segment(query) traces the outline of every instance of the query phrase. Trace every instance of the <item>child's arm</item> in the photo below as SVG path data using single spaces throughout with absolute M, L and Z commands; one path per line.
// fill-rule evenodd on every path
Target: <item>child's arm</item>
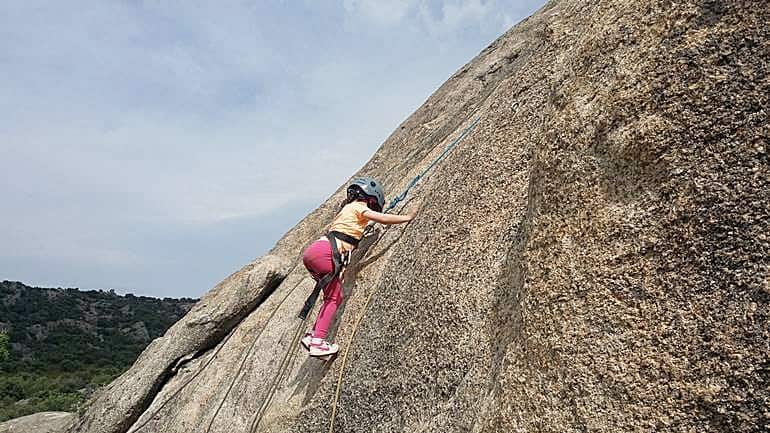
M 412 211 L 405 215 L 387 214 L 378 212 L 371 210 L 365 210 L 363 214 L 366 218 L 379 223 L 386 224 L 396 224 L 405 223 L 410 221 L 414 219 L 417 213 L 416 209 Z

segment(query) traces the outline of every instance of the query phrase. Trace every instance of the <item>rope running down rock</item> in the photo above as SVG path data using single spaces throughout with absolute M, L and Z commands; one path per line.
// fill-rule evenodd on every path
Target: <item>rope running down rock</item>
M 343 355 L 337 382 L 334 401 L 333 402 L 329 425 L 328 433 L 333 433 L 337 409 L 341 392 L 342 381 L 346 365 L 349 352 L 356 335 L 358 328 L 364 317 L 368 309 L 370 303 L 377 290 L 373 290 L 367 297 L 362 311 L 354 325 L 350 339 Z M 436 165 L 459 143 L 474 129 L 479 122 L 481 118 L 477 117 L 457 138 L 450 143 L 440 155 L 431 162 L 431 164 L 412 180 L 402 192 L 392 200 L 384 212 L 386 213 L 393 209 L 397 204 L 405 199 L 408 193 L 417 183 L 421 179 Z M 384 237 L 384 233 L 369 249 L 370 250 Z
M 255 414 L 247 432 L 253 433 L 257 430 L 265 413 L 270 405 L 280 383 L 292 361 L 292 354 L 301 337 L 304 326 L 306 320 L 300 320 L 294 331 L 290 342 L 273 379 L 269 385 L 267 393 L 263 399 L 259 409 Z M 460 142 L 473 130 L 480 120 L 478 116 L 470 125 L 463 130 L 461 134 L 446 147 L 443 152 L 434 159 L 422 172 L 412 179 L 405 189 L 391 201 L 383 212 L 387 213 L 404 200 L 411 189 Z M 342 378 L 350 347 L 349 343 L 344 354 L 338 380 L 335 398 L 332 408 L 332 413 L 330 421 L 330 433 L 333 431 L 333 425 L 340 394 Z M 368 297 L 365 304 L 364 310 L 354 326 L 353 337 L 354 337 L 358 327 L 374 294 L 373 291 Z
M 143 428 L 173 399 L 187 386 L 201 374 L 213 361 L 218 355 L 221 350 L 226 344 L 229 339 L 235 332 L 235 326 L 218 344 L 212 355 L 210 357 L 201 368 L 197 371 L 164 401 L 160 404 L 158 408 L 140 424 L 137 426 L 129 429 L 130 433 L 135 433 Z M 295 270 L 298 265 L 296 265 L 286 274 L 288 275 Z M 245 281 L 241 287 L 242 289 L 249 281 Z M 297 287 L 295 286 L 292 291 Z
M 397 196 L 392 200 L 384 211 L 386 213 L 393 209 L 399 202 L 405 199 L 409 191 L 437 164 L 460 142 L 465 138 L 465 136 L 473 130 L 479 122 L 481 118 L 477 117 L 469 126 L 465 128 L 461 134 L 446 147 L 444 151 L 431 162 L 422 172 L 412 179 L 405 189 Z

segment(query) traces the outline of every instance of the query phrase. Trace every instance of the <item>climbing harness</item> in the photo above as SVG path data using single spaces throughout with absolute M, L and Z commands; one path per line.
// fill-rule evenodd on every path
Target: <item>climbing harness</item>
M 318 280 L 313 290 L 307 299 L 298 317 L 304 321 L 313 307 L 321 291 L 327 287 L 340 273 L 343 267 L 349 263 L 350 257 L 350 252 L 341 254 L 338 250 L 336 240 L 338 239 L 357 247 L 359 240 L 347 234 L 336 231 L 329 231 L 326 235 L 331 247 L 332 252 L 333 270 Z

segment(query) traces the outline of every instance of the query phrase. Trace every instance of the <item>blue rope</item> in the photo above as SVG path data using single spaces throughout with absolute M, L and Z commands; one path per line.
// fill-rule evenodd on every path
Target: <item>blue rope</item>
M 444 151 L 427 166 L 423 171 L 410 181 L 406 188 L 397 196 L 392 200 L 384 211 L 386 213 L 393 209 L 397 204 L 405 199 L 408 193 L 417 183 L 424 176 L 454 148 L 459 142 L 463 140 L 466 135 L 471 132 L 480 121 L 480 117 L 477 117 L 472 124 L 467 127 L 461 134 L 446 147 Z

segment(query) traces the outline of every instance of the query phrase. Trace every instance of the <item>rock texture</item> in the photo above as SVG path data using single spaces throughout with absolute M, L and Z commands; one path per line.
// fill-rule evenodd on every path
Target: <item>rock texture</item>
M 136 420 L 170 377 L 186 364 L 219 343 L 227 340 L 234 327 L 268 298 L 289 272 L 291 265 L 289 261 L 278 256 L 266 255 L 227 278 L 204 296 L 183 318 L 169 329 L 164 336 L 155 340 L 144 350 L 131 369 L 107 386 L 91 403 L 90 408 L 71 426 L 71 431 L 126 431 Z
M 17 418 L 6 422 L 0 423 L 0 433 L 54 433 L 62 431 L 73 419 L 75 415 L 67 412 L 40 412 L 35 414 Z
M 770 297 L 770 164 L 769 121 L 770 10 L 764 0 L 602 1 L 555 0 L 502 36 L 446 82 L 390 136 L 361 172 L 381 179 L 393 196 L 478 115 L 481 123 L 411 194 L 405 209 L 419 206 L 422 212 L 412 224 L 379 229 L 359 248 L 345 281 L 346 306 L 339 312 L 334 338 L 348 353 L 344 370 L 342 357 L 327 363 L 309 357 L 291 341 L 298 323 L 295 317 L 312 284 L 299 259 L 302 248 L 321 234 L 343 196 L 342 188 L 281 239 L 267 257 L 285 259 L 271 268 L 276 280 L 292 269 L 273 292 L 264 260 L 248 266 L 218 286 L 161 340 L 153 343 L 130 370 L 103 393 L 68 431 L 96 433 L 151 432 L 326 432 L 335 407 L 334 432 L 474 432 L 761 431 L 770 429 L 770 332 L 768 325 Z M 222 315 L 219 301 L 226 304 L 239 313 Z M 192 353 L 192 359 L 175 369 L 177 360 Z M 236 290 L 246 281 L 251 297 Z

